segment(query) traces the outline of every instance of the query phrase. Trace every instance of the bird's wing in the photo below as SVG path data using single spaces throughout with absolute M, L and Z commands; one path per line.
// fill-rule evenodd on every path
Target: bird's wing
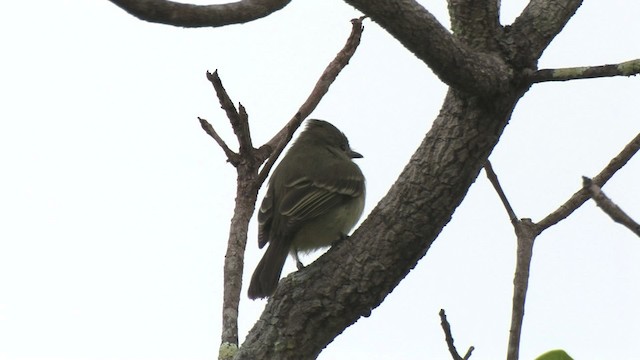
M 291 225 L 303 220 L 314 218 L 323 214 L 337 206 L 353 198 L 361 196 L 364 191 L 364 178 L 362 174 L 355 164 L 349 162 L 346 167 L 340 171 L 327 173 L 323 176 L 317 176 L 314 178 L 305 177 L 299 178 L 287 184 L 287 189 L 280 204 L 279 213 L 288 218 Z M 337 178 L 331 175 L 337 173 L 346 175 Z
M 257 217 L 259 226 L 258 229 L 258 242 L 259 248 L 263 248 L 270 240 L 269 237 L 272 225 L 273 215 L 273 203 L 274 199 L 272 187 L 270 185 L 267 193 L 264 198 L 259 209 Z

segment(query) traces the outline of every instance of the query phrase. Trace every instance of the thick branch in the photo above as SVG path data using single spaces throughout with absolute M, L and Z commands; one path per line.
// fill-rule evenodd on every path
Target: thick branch
M 503 92 L 508 88 L 511 75 L 511 71 L 499 57 L 473 50 L 457 39 L 428 11 L 415 0 L 344 0 L 373 19 L 420 59 L 426 63 L 440 79 L 450 86 L 463 91 L 484 96 Z
M 589 192 L 594 200 L 600 208 L 616 222 L 621 224 L 629 229 L 637 235 L 640 236 L 640 225 L 629 216 L 609 198 L 602 191 L 600 187 L 593 183 L 592 179 L 583 176 L 583 185 Z
M 469 187 L 477 177 L 491 150 L 497 142 L 519 93 L 494 98 L 489 108 L 484 100 L 450 90 L 446 98 L 441 112 L 427 135 L 394 185 L 358 229 L 349 238 L 331 247 L 328 252 L 302 270 L 293 273 L 282 279 L 260 318 L 240 348 L 237 359 L 288 359 L 315 358 L 336 336 L 362 316 L 367 316 L 406 275 L 425 254 L 464 197 Z
M 619 76 L 633 76 L 640 73 L 640 59 L 633 60 L 617 64 L 610 64 L 597 66 L 551 69 L 544 69 L 536 71 L 530 77 L 532 83 L 536 83 L 552 81 L 565 81 L 579 79 L 584 79 Z
M 616 156 L 609 163 L 598 175 L 593 178 L 593 183 L 601 187 L 620 169 L 627 163 L 640 148 L 640 133 Z M 582 188 L 557 209 L 538 223 L 541 232 L 542 231 L 554 225 L 568 216 L 590 198 L 590 195 L 586 189 Z
M 216 27 L 249 22 L 266 16 L 285 7 L 292 0 L 244 0 L 232 3 L 213 5 L 197 5 L 180 3 L 166 0 L 109 0 L 113 3 L 139 19 L 151 22 L 183 27 Z
M 531 0 L 521 14 L 514 22 L 510 28 L 509 35 L 512 39 L 511 42 L 517 44 L 518 51 L 520 57 L 537 61 L 553 39 L 559 34 L 569 20 L 575 13 L 582 3 L 582 0 Z
M 451 22 L 451 28 L 456 37 L 474 49 L 484 51 L 496 49 L 496 35 L 500 26 L 499 21 L 499 7 L 498 0 L 448 0 L 448 5 Z

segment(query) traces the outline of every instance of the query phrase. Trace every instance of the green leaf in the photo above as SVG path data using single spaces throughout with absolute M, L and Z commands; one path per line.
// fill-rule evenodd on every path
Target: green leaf
M 564 350 L 558 350 L 552 350 L 543 354 L 536 358 L 536 360 L 573 360 L 573 358 L 567 354 Z

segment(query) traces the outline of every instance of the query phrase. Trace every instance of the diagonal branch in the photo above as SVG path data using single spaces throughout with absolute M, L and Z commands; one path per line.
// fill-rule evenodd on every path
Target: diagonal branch
M 620 169 L 629 161 L 640 148 L 640 133 L 631 142 L 627 144 L 623 150 L 615 157 L 608 164 L 598 175 L 593 178 L 593 183 L 601 187 Z M 589 199 L 590 195 L 586 189 L 582 188 L 557 209 L 553 212 L 537 223 L 541 232 L 559 222 L 567 217 Z
M 487 160 L 484 167 L 487 177 L 490 181 L 496 191 L 504 206 L 508 214 L 510 220 L 513 225 L 518 221 L 518 219 L 505 194 L 500 184 L 496 174 L 492 167 L 491 163 Z
M 510 34 L 514 43 L 518 44 L 519 49 L 526 58 L 533 59 L 539 59 L 543 52 L 551 42 L 561 31 L 580 6 L 583 0 L 531 0 L 524 10 L 514 22 L 510 28 Z
M 531 83 L 536 83 L 554 81 L 565 81 L 579 79 L 585 79 L 605 77 L 624 76 L 634 76 L 640 73 L 640 59 L 633 60 L 617 64 L 611 64 L 596 66 L 553 69 L 543 69 L 533 72 L 530 77 Z
M 640 237 L 640 225 L 629 216 L 608 197 L 602 191 L 600 187 L 593 183 L 591 179 L 583 176 L 583 186 L 587 188 L 593 199 L 602 210 L 616 222 L 621 224 L 626 227 Z
M 503 92 L 509 88 L 512 72 L 502 60 L 495 56 L 482 52 L 473 50 L 461 41 L 457 40 L 430 12 L 415 0 L 344 0 L 361 11 L 385 29 L 409 50 L 430 67 L 437 76 L 448 85 L 462 91 L 485 96 Z
M 142 20 L 151 22 L 183 27 L 216 27 L 249 22 L 266 16 L 285 7 L 292 0 L 244 0 L 225 4 L 209 5 L 200 5 L 188 4 L 164 0 L 109 0 L 130 14 Z
M 204 131 L 211 136 L 222 149 L 227 157 L 227 161 L 231 163 L 232 165 L 237 166 L 240 160 L 240 155 L 231 150 L 224 141 L 215 130 L 211 124 L 205 119 L 198 117 L 198 119 Z

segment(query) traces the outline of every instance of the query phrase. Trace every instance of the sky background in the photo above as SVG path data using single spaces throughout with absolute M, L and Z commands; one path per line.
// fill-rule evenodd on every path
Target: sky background
M 295 113 L 323 70 L 344 43 L 351 29 L 350 19 L 361 15 L 341 1 L 294 1 L 283 10 L 255 22 L 215 29 L 183 29 L 139 21 L 105 0 L 12 1 L 3 6 L 0 24 L 0 92 L 0 360 L 216 359 L 220 339 L 223 261 L 235 193 L 235 171 L 213 140 L 200 129 L 197 116 L 206 117 L 233 148 L 237 143 L 204 72 L 218 70 L 228 93 L 248 108 L 254 145 L 264 144 Z M 506 356 L 515 254 L 515 236 L 504 209 L 483 172 L 430 251 L 369 318 L 360 319 L 325 349 L 319 359 L 449 359 L 437 311 L 446 309 L 460 353 L 471 345 L 477 347 L 471 359 L 498 359 Z M 590 201 L 569 218 L 538 237 L 534 252 L 520 358 L 529 360 L 550 349 L 563 348 L 578 360 L 636 357 L 640 326 L 640 240 L 627 229 L 614 223 Z M 509 126 L 490 158 L 517 215 L 538 221 L 563 203 L 581 186 L 581 175 L 594 176 L 640 131 L 638 109 L 639 77 L 536 84 L 517 105 Z M 360 48 L 312 116 L 331 121 L 349 136 L 352 147 L 366 156 L 358 162 L 368 180 L 366 215 L 388 190 L 437 115 L 447 89 L 428 68 L 376 24 L 367 20 Z M 540 68 L 565 67 L 616 63 L 640 57 L 639 26 L 640 2 L 624 0 L 587 1 L 541 58 Z M 640 160 L 636 156 L 603 189 L 634 219 L 640 220 Z M 266 302 L 246 299 L 247 282 L 262 253 L 257 246 L 255 219 L 250 226 L 240 321 L 242 339 L 259 316 Z M 502 2 L 502 24 L 510 23 L 527 3 L 521 0 Z M 421 2 L 448 26 L 445 0 Z M 296 269 L 289 259 L 284 272 Z

